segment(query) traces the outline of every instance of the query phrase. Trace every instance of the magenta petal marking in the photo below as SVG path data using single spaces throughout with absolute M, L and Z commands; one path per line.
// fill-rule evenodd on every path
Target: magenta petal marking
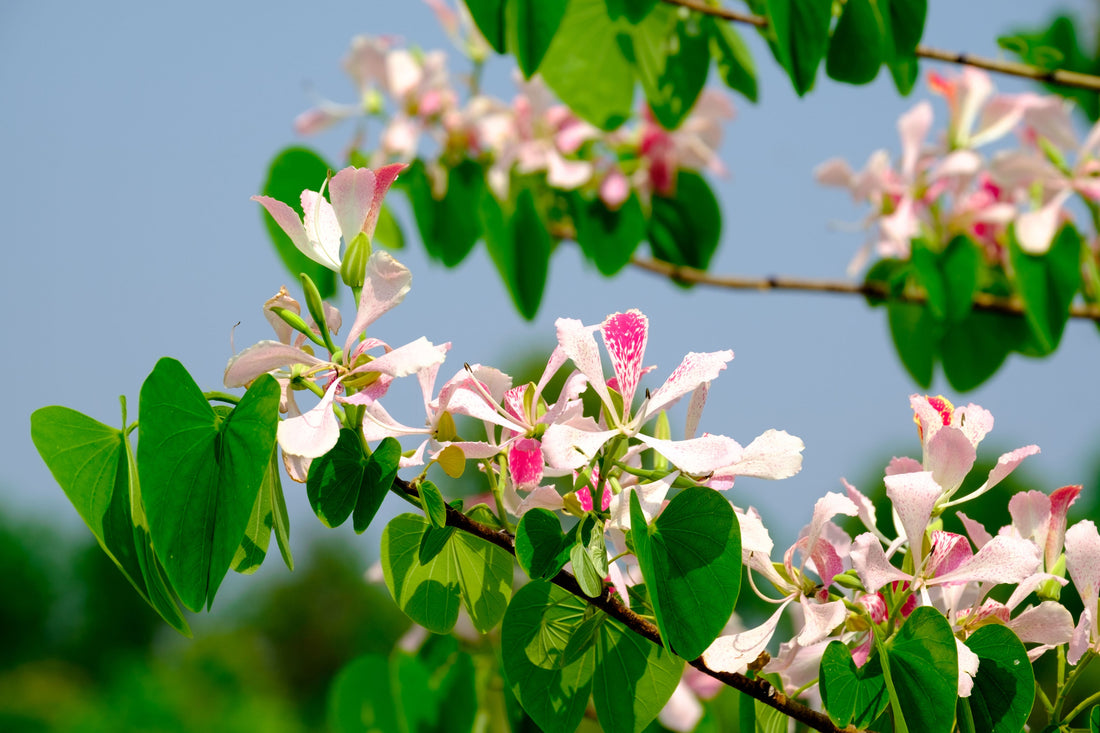
M 384 197 L 400 172 L 408 166 L 404 163 L 396 163 L 379 168 L 374 171 L 375 179 L 372 198 L 366 217 L 362 224 L 362 231 L 366 233 L 369 238 L 373 238 Z
M 508 464 L 510 473 L 517 489 L 529 491 L 537 486 L 541 481 L 543 474 L 543 460 L 540 441 L 532 438 L 524 438 L 513 443 L 508 453 Z
M 607 317 L 601 327 L 604 342 L 610 356 L 618 390 L 623 398 L 624 414 L 630 414 L 630 409 L 642 372 L 642 364 L 648 336 L 648 318 L 635 308 L 625 313 L 616 313 Z
M 1066 516 L 1069 508 L 1076 500 L 1082 489 L 1081 485 L 1061 487 L 1050 494 L 1050 522 L 1045 545 L 1045 559 L 1047 570 L 1053 567 L 1062 551 L 1067 520 Z
M 369 211 L 376 187 L 374 171 L 366 168 L 348 167 L 338 172 L 331 180 L 329 187 L 334 212 L 345 243 L 350 243 L 353 238 L 359 234 Z
M 1029 541 L 1003 535 L 999 535 L 986 544 L 977 554 L 961 563 L 955 570 L 938 576 L 927 583 L 932 584 L 947 584 L 961 582 L 1019 583 L 1035 572 L 1039 562 L 1038 549 Z
M 931 551 L 926 568 L 926 574 L 931 577 L 945 574 L 954 570 L 963 562 L 971 558 L 973 554 L 966 538 L 958 534 L 942 531 L 934 531 L 931 536 Z

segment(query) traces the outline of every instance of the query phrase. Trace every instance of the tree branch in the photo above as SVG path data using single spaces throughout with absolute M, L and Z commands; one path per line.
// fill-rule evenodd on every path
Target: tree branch
M 930 48 L 922 45 L 917 47 L 916 55 L 923 58 L 955 64 L 970 66 L 1000 73 L 1034 80 L 1056 85 L 1093 91 L 1100 91 L 1100 77 L 1066 70 L 1048 70 L 1022 63 L 998 60 Z M 663 2 L 688 8 L 701 13 L 731 21 L 763 28 L 769 25 L 766 17 L 737 12 L 709 5 L 701 0 L 663 0 Z
M 923 304 L 928 300 L 923 293 L 906 294 L 891 296 L 885 287 L 874 284 L 775 276 L 761 278 L 711 275 L 695 268 L 673 265 L 659 260 L 632 258 L 631 265 L 681 283 L 706 285 L 726 289 L 767 291 L 772 290 L 793 290 L 797 291 L 859 295 L 895 300 L 908 303 Z M 973 309 L 1015 316 L 1025 316 L 1024 304 L 1017 298 L 999 297 L 984 293 L 975 293 Z M 1100 321 L 1100 307 L 1092 305 L 1073 305 L 1070 310 L 1070 317 Z
M 815 710 L 785 695 L 765 680 L 711 669 L 701 657 L 688 662 L 696 669 L 760 701 L 822 733 L 861 733 L 854 727 L 839 728 L 823 713 Z M 635 633 L 663 647 L 657 626 L 625 606 L 606 587 L 599 597 L 591 598 L 585 595 L 573 575 L 562 569 L 550 582 L 613 617 Z M 446 509 L 447 525 L 481 538 L 501 548 L 515 557 L 514 537 L 506 532 L 495 530 L 470 518 L 448 505 Z M 419 493 L 412 485 L 400 478 L 395 478 L 395 485 L 412 498 L 419 499 Z

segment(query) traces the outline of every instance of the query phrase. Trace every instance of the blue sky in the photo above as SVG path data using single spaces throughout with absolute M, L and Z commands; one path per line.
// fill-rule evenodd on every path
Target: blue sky
M 235 323 L 238 349 L 269 335 L 259 309 L 281 284 L 295 285 L 273 256 L 254 202 L 271 156 L 296 141 L 290 121 L 311 103 L 310 89 L 337 101 L 354 101 L 354 89 L 339 67 L 353 34 L 393 34 L 426 48 L 450 48 L 429 10 L 417 2 L 321 3 L 86 3 L 6 2 L 0 9 L 0 98 L 3 104 L 0 198 L 6 205 L 5 277 L 8 408 L 0 420 L 0 508 L 78 529 L 80 523 L 29 441 L 29 414 L 41 405 L 65 404 L 114 425 L 119 393 L 135 402 L 141 381 L 162 354 L 180 358 L 205 389 L 219 388 Z M 453 272 L 426 261 L 402 202 L 396 209 L 412 245 L 399 257 L 413 270 L 413 292 L 371 333 L 396 344 L 419 337 L 455 343 L 442 373 L 449 377 L 464 361 L 503 364 L 553 345 L 553 320 L 562 315 L 597 323 L 608 313 L 637 306 L 651 317 L 648 362 L 657 366 L 649 386 L 658 385 L 686 352 L 733 348 L 737 358 L 713 385 L 702 427 L 746 442 L 769 427 L 801 436 L 807 445 L 803 473 L 782 483 L 740 480 L 730 496 L 739 505 L 756 505 L 787 542 L 810 515 L 813 499 L 868 471 L 868 460 L 892 449 L 920 455 L 907 397 L 917 390 L 894 357 L 883 312 L 870 310 L 858 299 L 833 296 L 682 290 L 643 272 L 629 271 L 605 281 L 567 244 L 553 259 L 547 296 L 533 324 L 517 316 L 483 249 Z M 757 62 L 762 93 L 757 107 L 735 99 L 738 112 L 721 152 L 732 176 L 714 183 L 725 213 L 723 243 L 712 270 L 722 273 L 841 277 L 863 235 L 831 229 L 829 223 L 862 218 L 846 195 L 814 184 L 811 169 L 835 155 L 860 165 L 876 147 L 897 151 L 896 118 L 927 93 L 900 100 L 886 77 L 859 89 L 822 79 L 807 99 L 797 99 L 759 38 L 743 28 Z M 1034 442 L 1044 451 L 1026 464 L 1044 492 L 1068 483 L 1094 482 L 1100 399 L 1095 378 L 1100 346 L 1094 324 L 1070 323 L 1058 354 L 1041 362 L 1014 357 L 989 384 L 967 396 L 954 395 L 940 377 L 931 392 L 984 405 L 998 420 L 986 455 Z M 925 35 L 927 45 L 996 56 L 995 35 L 1044 21 L 1056 8 L 1051 2 L 933 2 Z M 346 125 L 306 142 L 336 161 L 353 131 Z M 287 483 L 296 532 L 316 527 L 301 487 Z M 511 99 L 510 62 L 493 60 L 488 90 Z M 415 392 L 408 392 L 406 416 L 415 421 Z M 1024 86 L 999 77 L 1000 89 L 1020 91 Z M 459 53 L 448 50 L 455 70 L 461 69 Z

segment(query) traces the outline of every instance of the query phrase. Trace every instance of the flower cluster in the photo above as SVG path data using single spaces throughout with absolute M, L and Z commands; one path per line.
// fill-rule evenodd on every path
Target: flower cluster
M 725 95 L 705 90 L 691 116 L 675 131 L 664 130 L 645 108 L 636 125 L 605 133 L 580 119 L 555 99 L 540 77 L 517 81 L 519 92 L 510 103 L 480 93 L 477 81 L 489 49 L 461 5 L 457 14 L 439 0 L 430 3 L 453 41 L 474 66 L 468 93 L 463 95 L 453 86 L 443 51 L 424 53 L 403 48 L 390 38 L 356 37 L 343 65 L 360 94 L 360 104 L 339 104 L 325 100 L 298 116 L 294 125 L 299 134 L 311 135 L 350 117 L 380 118 L 383 123 L 370 163 L 375 166 L 394 161 L 409 162 L 433 146 L 437 159 L 429 165 L 437 195 L 446 190 L 446 168 L 467 157 L 483 162 L 492 191 L 502 200 L 507 197 L 513 176 L 544 174 L 549 186 L 562 190 L 586 189 L 597 194 L 610 209 L 618 209 L 635 190 L 644 202 L 654 193 L 669 194 L 675 187 L 678 169 L 707 170 L 722 175 L 725 170 L 716 153 L 724 123 L 734 117 L 733 106 Z
M 854 272 L 862 267 L 873 250 L 880 257 L 908 258 L 914 237 L 945 246 L 955 235 L 967 235 L 980 245 L 991 263 L 1004 264 L 1009 224 L 1014 226 L 1016 238 L 1024 252 L 1040 255 L 1049 249 L 1059 227 L 1071 219 L 1070 206 L 1076 197 L 1095 215 L 1100 209 L 1100 124 L 1093 127 L 1082 143 L 1073 129 L 1071 107 L 1062 98 L 1031 93 L 997 94 L 987 74 L 968 66 L 956 77 L 929 74 L 930 90 L 946 99 L 949 114 L 947 131 L 933 143 L 927 142 L 933 121 L 932 105 L 924 100 L 900 118 L 901 158 L 894 162 L 885 150 L 874 151 L 862 171 L 853 171 L 844 160 L 834 159 L 820 165 L 814 174 L 822 184 L 847 188 L 855 201 L 868 203 L 872 209 L 865 223 L 872 235 L 850 266 Z M 979 150 L 999 140 L 1003 145 L 989 156 Z M 1017 146 L 1007 145 L 1015 132 Z

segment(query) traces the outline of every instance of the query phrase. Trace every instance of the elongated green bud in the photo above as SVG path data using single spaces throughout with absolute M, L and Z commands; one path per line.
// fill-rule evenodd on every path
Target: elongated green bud
M 318 289 L 307 273 L 301 273 L 300 278 L 308 311 L 327 342 L 328 325 L 325 316 L 323 303 Z
M 280 307 L 274 307 L 270 310 L 295 330 L 305 335 L 320 346 L 325 347 L 325 343 L 306 323 L 299 314 L 289 309 Z
M 341 266 L 341 278 L 346 285 L 353 288 L 360 288 L 364 285 L 366 265 L 372 251 L 370 239 L 365 233 L 359 232 L 347 246 Z

